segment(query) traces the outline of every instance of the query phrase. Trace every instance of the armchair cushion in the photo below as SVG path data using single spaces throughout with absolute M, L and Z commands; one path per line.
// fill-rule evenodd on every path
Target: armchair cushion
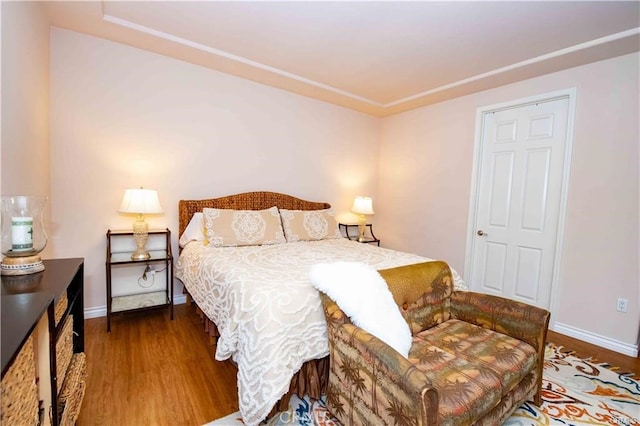
M 446 321 L 450 318 L 450 298 L 454 290 L 453 281 L 450 269 L 446 262 L 440 261 L 427 262 L 392 268 L 378 271 L 386 282 L 402 315 L 409 325 L 413 336 L 418 332 Z M 424 284 L 416 287 L 416 281 Z
M 534 370 L 537 360 L 536 350 L 528 344 L 517 339 L 462 321 L 453 319 L 419 333 L 414 337 L 409 359 L 428 377 L 439 393 L 439 416 L 440 424 L 454 424 L 464 418 L 463 424 L 473 424 L 493 408 Z

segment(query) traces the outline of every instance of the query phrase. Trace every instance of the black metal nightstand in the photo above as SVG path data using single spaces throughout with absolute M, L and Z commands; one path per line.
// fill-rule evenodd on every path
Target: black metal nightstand
M 346 236 L 349 240 L 356 241 L 363 243 L 370 243 L 377 244 L 377 246 L 380 246 L 380 240 L 374 234 L 372 228 L 372 224 L 365 224 L 365 237 L 362 239 L 359 238 L 359 224 L 347 224 L 339 223 L 339 228 L 341 232 L 344 229 Z M 351 235 L 350 230 L 355 230 L 355 234 Z M 367 236 L 367 229 L 369 234 Z
M 114 313 L 121 312 L 156 308 L 169 307 L 171 321 L 174 317 L 173 312 L 173 258 L 171 248 L 171 232 L 168 228 L 163 230 L 149 230 L 148 235 L 158 235 L 162 237 L 163 245 L 162 249 L 148 251 L 151 255 L 150 259 L 144 260 L 131 260 L 132 250 L 118 251 L 113 250 L 112 239 L 119 237 L 129 237 L 133 235 L 132 231 L 107 231 L 106 270 L 107 312 L 107 329 L 109 333 L 111 326 L 111 317 Z M 164 265 L 164 269 L 158 272 L 165 272 L 165 284 L 164 289 L 157 289 L 153 291 L 146 290 L 147 287 L 133 289 L 132 294 L 118 296 L 112 296 L 112 269 L 116 267 L 137 266 L 144 265 L 143 279 L 147 281 L 147 275 L 153 277 L 157 270 L 151 266 L 158 263 Z

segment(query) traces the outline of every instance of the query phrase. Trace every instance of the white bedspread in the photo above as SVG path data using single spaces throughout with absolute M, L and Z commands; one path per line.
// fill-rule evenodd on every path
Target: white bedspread
M 255 425 L 266 417 L 274 405 L 287 391 L 292 377 L 305 361 L 324 357 L 329 353 L 325 321 L 318 292 L 311 285 L 309 271 L 312 264 L 340 261 L 364 262 L 377 269 L 387 268 L 432 260 L 424 257 L 359 243 L 340 238 L 318 241 L 289 243 L 266 246 L 230 247 L 219 248 L 207 247 L 199 242 L 191 242 L 182 251 L 176 267 L 176 277 L 182 281 L 197 304 L 217 326 L 220 333 L 215 358 L 223 361 L 230 357 L 237 363 L 239 406 L 245 424 Z M 456 287 L 465 288 L 457 273 L 453 272 Z

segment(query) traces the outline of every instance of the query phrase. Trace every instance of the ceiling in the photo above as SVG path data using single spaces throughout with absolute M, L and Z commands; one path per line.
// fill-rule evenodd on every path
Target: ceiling
M 290 2 L 139 1 L 45 2 L 52 25 L 96 36 L 190 62 L 296 93 L 378 116 L 384 116 L 548 73 L 640 50 L 640 1 L 599 1 L 411 2 L 316 2 L 304 1 Z

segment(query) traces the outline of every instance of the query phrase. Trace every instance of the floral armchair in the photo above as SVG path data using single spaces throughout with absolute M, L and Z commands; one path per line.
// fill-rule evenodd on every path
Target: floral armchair
M 374 336 L 354 325 L 335 302 L 322 292 L 321 297 L 327 322 L 330 350 L 330 373 L 327 394 L 327 408 L 345 425 L 357 424 L 440 425 L 500 425 L 523 402 L 532 398 L 536 406 L 541 404 L 541 381 L 549 313 L 545 310 L 507 299 L 478 293 L 454 291 L 450 269 L 445 262 L 427 262 L 380 271 L 411 330 L 412 341 L 408 359 Z

